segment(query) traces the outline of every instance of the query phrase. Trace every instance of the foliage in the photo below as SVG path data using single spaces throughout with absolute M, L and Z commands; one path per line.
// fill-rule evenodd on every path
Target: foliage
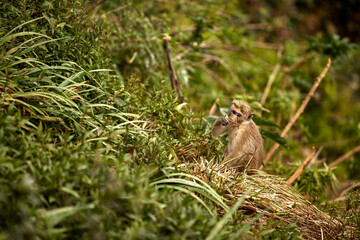
M 340 236 L 346 239 L 355 239 L 359 238 L 360 234 L 360 228 L 359 199 L 359 190 L 352 190 L 347 192 L 345 196 L 345 201 L 340 201 L 326 202 L 326 206 L 332 216 L 338 216 L 343 221 L 345 229 L 344 228 L 343 236 Z
M 198 207 L 205 201 L 198 198 L 198 203 L 165 185 L 160 188 L 158 179 L 164 174 L 159 168 L 172 164 L 168 154 L 183 145 L 203 139 L 205 135 L 201 118 L 189 117 L 178 105 L 168 90 L 156 90 L 155 105 L 147 100 L 153 96 L 144 88 L 139 88 L 137 77 L 130 78 L 126 85 L 116 86 L 116 78 L 105 68 L 94 70 L 94 66 L 106 67 L 107 59 L 98 57 L 104 49 L 92 49 L 96 53 L 90 56 L 89 63 L 56 53 L 46 55 L 36 54 L 42 49 L 66 48 L 68 38 L 40 33 L 47 25 L 38 25 L 38 30 L 27 31 L 27 26 L 45 19 L 41 17 L 23 23 L 1 37 L 2 50 L 1 55 L 1 158 L 0 169 L 1 173 L 0 208 L 2 222 L 0 230 L 2 237 L 16 239 L 39 237 L 44 238 L 62 238 L 76 236 L 80 238 L 152 238 L 156 239 L 170 235 L 181 237 L 203 239 L 215 223 L 216 218 L 211 209 Z M 72 43 L 90 41 L 89 46 L 99 44 L 97 39 L 83 39 L 71 38 Z M 191 194 L 181 179 L 171 178 L 167 181 L 180 181 L 179 187 Z M 87 53 L 84 48 L 75 49 L 79 57 Z M 216 141 L 212 139 L 209 143 L 214 149 Z M 208 149 L 205 143 L 199 155 Z M 186 138 L 184 134 L 192 135 L 196 139 Z M 193 131 L 200 131 L 204 133 L 196 136 Z M 71 37 L 73 32 L 61 31 Z M 213 197 L 215 193 L 209 186 L 206 191 L 212 191 Z M 83 28 L 82 33 L 86 36 L 87 29 Z M 144 149 L 144 142 L 151 143 Z M 191 123 L 194 128 L 185 128 Z M 201 183 L 196 186 L 204 190 Z M 176 118 L 178 125 L 173 125 Z
M 351 48 L 355 47 L 354 44 L 350 44 L 348 39 L 347 38 L 341 39 L 339 35 L 335 35 L 331 36 L 326 36 L 322 38 L 316 37 L 318 38 L 313 38 L 308 40 L 309 42 L 309 51 L 315 51 L 322 54 L 330 56 L 333 59 L 343 54 L 347 54 L 351 49 Z
M 358 128 L 360 112 L 358 93 L 358 47 L 342 36 L 331 34 L 318 34 L 307 42 L 299 40 L 302 36 L 287 37 L 301 30 L 291 14 L 298 14 L 302 6 L 299 1 L 288 7 L 293 10 L 290 15 L 275 15 L 281 4 L 273 2 L 259 1 L 257 6 L 236 1 L 158 1 L 37 1 L 20 0 L 0 2 L 0 220 L 0 238 L 9 239 L 54 238 L 107 239 L 176 239 L 297 238 L 302 237 L 298 225 L 280 221 L 273 214 L 264 223 L 262 214 L 252 216 L 241 213 L 238 207 L 248 205 L 249 193 L 244 192 L 238 202 L 228 202 L 229 187 L 225 188 L 222 181 L 214 182 L 213 172 L 203 171 L 209 182 L 195 176 L 192 166 L 208 166 L 204 162 L 215 165 L 221 162 L 224 140 L 210 138 L 209 130 L 215 117 L 204 116 L 218 97 L 217 115 L 222 115 L 235 97 L 250 102 L 255 112 L 254 121 L 258 124 L 265 139 L 265 150 L 276 142 L 284 146 L 266 168 L 267 172 L 286 177 L 290 176 L 306 156 L 311 146 L 324 147 L 317 159 L 297 180 L 293 186 L 317 204 L 327 202 L 329 193 L 324 185 L 332 186 L 337 180 L 358 179 L 358 154 L 334 170 L 327 169 L 323 159 L 329 162 L 352 148 L 360 139 Z M 327 60 L 324 54 L 334 57 L 332 69 L 288 136 L 282 139 L 279 134 L 306 95 Z M 179 104 L 170 88 L 167 64 L 162 44 L 163 33 L 171 35 L 172 59 L 186 98 L 186 104 Z M 354 221 L 344 221 L 345 237 L 355 236 L 358 225 L 358 195 L 351 195 L 346 203 L 349 210 L 345 218 L 351 217 Z M 262 102 L 263 92 L 277 63 L 281 66 L 275 77 L 266 101 Z M 342 217 L 343 212 L 335 211 L 332 215 Z M 324 211 L 333 209 L 329 206 Z

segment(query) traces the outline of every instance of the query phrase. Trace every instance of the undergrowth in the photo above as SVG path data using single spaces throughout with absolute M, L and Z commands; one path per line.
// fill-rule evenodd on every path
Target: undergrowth
M 67 22 L 69 32 L 64 27 L 60 33 L 67 35 L 45 34 L 35 30 L 27 31 L 29 25 L 38 24 L 38 30 L 55 27 L 44 17 L 39 17 L 19 25 L 1 37 L 1 108 L 0 147 L 1 153 L 0 170 L 2 183 L 0 193 L 1 237 L 6 239 L 51 238 L 94 238 L 98 239 L 119 238 L 129 239 L 134 238 L 160 239 L 169 235 L 180 238 L 204 239 L 217 220 L 212 206 L 206 210 L 201 204 L 171 188 L 156 182 L 165 174 L 161 169 L 173 164 L 177 150 L 194 142 L 201 142 L 206 138 L 202 118 L 187 115 L 186 111 L 179 106 L 170 90 L 152 89 L 148 86 L 141 86 L 139 79 L 135 76 L 129 79 L 126 84 L 120 83 L 106 66 L 107 60 L 100 56 L 103 48 L 92 49 L 101 42 L 94 38 L 85 40 L 86 49 L 78 48 L 72 49 L 71 44 L 83 44 L 84 40 L 73 36 L 71 23 Z M 200 154 L 209 154 L 208 148 L 216 148 L 215 140 L 193 147 Z M 74 50 L 78 54 L 57 55 L 57 48 Z M 86 60 L 79 60 L 90 47 L 94 53 Z M 85 23 L 76 30 L 88 36 Z M 72 5 L 66 10 L 70 10 L 77 6 Z M 196 130 L 203 133 L 195 135 Z
M 193 171 L 193 167 L 219 164 L 226 139 L 211 139 L 209 130 L 214 119 L 196 111 L 208 109 L 217 97 L 224 97 L 221 106 L 233 98 L 241 98 L 251 102 L 256 114 L 255 119 L 267 141 L 266 147 L 277 141 L 288 151 L 278 155 L 282 160 L 293 159 L 295 164 L 272 163 L 267 170 L 278 175 L 288 176 L 303 158 L 298 153 L 303 145 L 311 144 L 311 133 L 307 132 L 306 118 L 300 122 L 293 139 L 280 138 L 278 131 L 292 113 L 294 104 L 300 102 L 299 96 L 308 89 L 309 81 L 305 76 L 316 75 L 318 67 L 309 68 L 309 75 L 302 69 L 297 70 L 288 84 L 294 92 L 290 93 L 279 87 L 269 97 L 269 105 L 261 106 L 258 92 L 272 68 L 270 63 L 278 60 L 275 51 L 263 51 L 253 46 L 254 36 L 245 34 L 248 30 L 236 27 L 238 23 L 248 24 L 248 18 L 230 7 L 237 4 L 231 1 L 225 7 L 230 9 L 228 15 L 215 16 L 210 12 L 216 10 L 222 1 L 207 9 L 190 0 L 188 5 L 178 2 L 177 7 L 183 10 L 178 19 L 171 18 L 176 9 L 166 4 L 160 9 L 156 3 L 127 1 L 122 5 L 110 0 L 103 4 L 93 1 L 62 1 L 6 1 L 0 3 L 0 217 L 0 239 L 243 239 L 261 238 L 266 239 L 294 239 L 303 237 L 295 224 L 285 224 L 273 215 L 263 222 L 259 220 L 265 213 L 237 211 L 257 197 L 248 192 L 229 198 L 232 193 L 230 189 L 239 184 L 241 177 L 225 188 L 222 182 L 214 182 L 213 173 Z M 324 184 L 333 183 L 335 179 L 333 172 L 319 168 L 307 169 L 294 185 L 298 190 L 309 195 L 316 204 L 325 198 Z M 174 61 L 188 101 L 180 105 L 169 85 L 167 67 L 162 47 L 162 35 L 167 31 L 172 31 Z M 296 62 L 305 51 L 291 41 L 284 45 L 287 53 L 281 61 L 287 66 Z M 357 196 L 347 204 L 353 222 L 343 222 L 352 229 L 358 227 Z M 182 23 L 195 27 L 190 31 L 174 31 L 168 27 L 172 24 L 183 27 Z M 294 140 L 302 131 L 307 135 L 298 142 Z M 228 26 L 228 18 L 240 17 Z M 231 54 L 221 46 L 229 44 Z M 219 115 L 227 111 L 218 105 Z M 269 116 L 277 108 L 281 114 Z M 333 91 L 335 87 L 330 83 L 327 92 Z M 199 7 L 199 17 L 192 17 Z M 234 66 L 234 62 L 241 63 L 242 68 Z M 266 61 L 260 59 L 261 54 L 267 57 Z M 316 38 L 311 46 L 316 49 Z M 332 38 L 334 45 L 340 39 Z M 337 211 L 333 216 L 342 216 Z M 343 49 L 346 41 L 341 40 Z

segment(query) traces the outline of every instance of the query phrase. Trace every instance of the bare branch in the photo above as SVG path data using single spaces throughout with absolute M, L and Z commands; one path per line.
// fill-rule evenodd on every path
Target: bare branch
M 217 98 L 211 108 L 208 113 L 208 116 L 213 116 L 214 115 L 216 110 L 217 104 L 219 104 L 219 98 Z
M 269 78 L 265 89 L 262 97 L 260 103 L 264 106 L 265 103 L 269 93 L 272 85 L 281 68 L 281 57 L 283 49 L 282 45 L 281 47 L 280 45 L 277 52 L 277 55 L 278 61 L 271 74 Z
M 181 91 L 181 87 L 180 83 L 178 79 L 172 63 L 170 52 L 170 46 L 169 42 L 171 38 L 169 35 L 165 35 L 163 39 L 164 41 L 164 47 L 167 55 L 168 65 L 171 75 L 171 81 L 172 89 L 177 92 L 179 99 L 180 103 L 183 103 L 184 101 L 184 97 Z
M 208 74 L 220 85 L 226 89 L 226 91 L 228 91 L 233 87 L 225 81 L 215 72 L 207 67 L 207 66 L 200 62 L 189 62 L 189 65 L 196 67 L 201 69 Z
M 290 185 L 295 181 L 298 176 L 300 176 L 304 169 L 310 162 L 314 156 L 316 152 L 316 149 L 313 147 L 311 152 L 301 165 L 294 173 L 294 174 L 285 182 Z
M 278 61 L 273 70 L 270 76 L 265 88 L 264 93 L 260 101 L 261 105 L 265 106 L 264 105 L 268 95 L 269 95 L 270 90 L 273 83 L 280 70 L 281 66 L 281 59 L 278 59 Z M 278 52 L 278 56 L 281 55 L 280 49 Z
M 351 186 L 342 191 L 340 195 L 335 199 L 333 200 L 336 201 L 342 201 L 346 200 L 345 195 L 347 193 L 353 189 L 358 187 L 360 186 L 360 182 L 355 183 L 351 184 Z
M 265 103 L 268 95 L 270 91 L 272 84 L 279 72 L 281 67 L 281 63 L 279 62 L 278 62 L 272 72 L 270 76 L 265 89 L 262 97 L 260 103 L 264 106 Z
M 314 57 L 315 56 L 309 55 L 311 56 L 304 57 L 299 60 L 289 67 L 286 67 L 286 65 L 283 69 L 285 73 L 289 73 L 291 72 L 305 62 L 310 60 L 310 59 Z
M 327 64 L 321 73 L 317 78 L 315 82 L 309 92 L 296 112 L 290 119 L 288 123 L 284 129 L 283 130 L 280 136 L 285 137 L 291 128 L 298 118 L 303 112 L 308 103 L 315 92 L 320 83 L 325 76 L 331 64 L 331 60 L 329 59 Z M 263 166 L 265 166 L 269 160 L 273 155 L 276 151 L 280 145 L 277 143 L 275 143 L 268 152 L 263 161 Z
M 356 153 L 360 151 L 360 145 L 357 146 L 350 151 L 346 153 L 337 159 L 328 166 L 329 168 L 330 169 L 334 167 L 339 164 L 345 160 L 349 158 Z

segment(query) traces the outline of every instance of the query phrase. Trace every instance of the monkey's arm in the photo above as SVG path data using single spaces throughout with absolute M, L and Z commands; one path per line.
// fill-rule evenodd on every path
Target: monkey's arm
M 229 120 L 223 117 L 219 117 L 215 122 L 212 128 L 212 132 L 211 133 L 213 137 L 217 137 L 223 134 L 228 132 L 230 129 L 230 124 Z

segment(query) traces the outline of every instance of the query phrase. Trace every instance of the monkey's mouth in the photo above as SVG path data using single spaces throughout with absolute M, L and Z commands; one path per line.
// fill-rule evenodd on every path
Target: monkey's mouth
M 228 119 L 230 123 L 234 125 L 235 123 L 235 125 L 240 123 L 243 122 L 243 119 L 229 119 L 231 118 Z
M 228 117 L 227 120 L 231 123 L 233 123 L 231 124 L 237 123 L 237 119 L 233 119 Z
M 236 123 L 239 124 L 243 122 L 244 122 L 245 119 L 242 117 L 240 118 L 238 118 L 234 121 L 233 122 L 235 125 Z

